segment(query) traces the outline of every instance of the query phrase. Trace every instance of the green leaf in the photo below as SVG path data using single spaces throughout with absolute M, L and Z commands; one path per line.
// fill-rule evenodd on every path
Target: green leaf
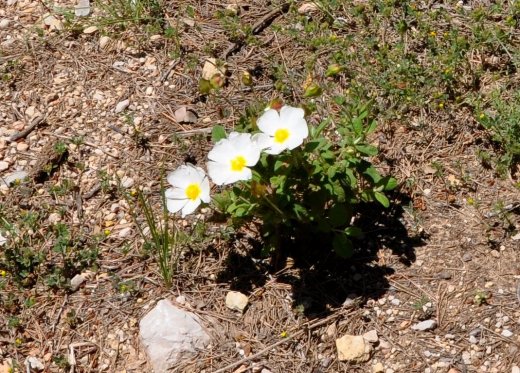
M 377 122 L 374 120 L 373 119 L 366 131 L 366 134 L 369 134 L 373 132 L 377 127 Z
M 212 132 L 212 139 L 213 143 L 217 143 L 219 140 L 227 138 L 227 135 L 224 127 L 220 125 L 217 125 L 213 127 Z
M 320 141 L 316 140 L 314 140 L 306 143 L 304 147 L 304 152 L 312 152 L 316 150 L 320 145 Z
M 371 181 L 377 185 L 381 179 L 381 176 L 377 170 L 372 166 L 369 166 L 363 173 L 363 174 L 369 177 Z
M 339 227 L 344 226 L 349 223 L 352 216 L 351 210 L 344 204 L 340 203 L 336 204 L 328 210 L 328 214 L 330 221 L 331 226 L 335 227 Z
M 280 168 L 285 166 L 287 164 L 284 161 L 280 160 L 276 160 L 274 166 L 274 171 L 277 172 Z
M 344 258 L 348 258 L 352 256 L 353 254 L 353 247 L 352 243 L 347 237 L 344 233 L 338 233 L 334 235 L 334 236 L 332 244 L 335 251 L 338 255 Z
M 363 236 L 363 232 L 360 228 L 352 226 L 348 227 L 344 230 L 344 231 L 347 236 L 356 238 L 360 238 Z
M 383 188 L 385 191 L 389 191 L 394 189 L 397 187 L 398 183 L 396 179 L 392 177 L 388 176 L 384 177 L 376 184 L 379 186 L 383 186 Z
M 390 202 L 388 198 L 382 193 L 377 191 L 375 191 L 374 194 L 375 199 L 383 206 L 386 208 L 387 208 L 390 206 Z
M 360 152 L 368 156 L 374 156 L 378 154 L 378 150 L 376 146 L 365 144 L 361 144 L 359 145 L 355 145 L 355 148 Z

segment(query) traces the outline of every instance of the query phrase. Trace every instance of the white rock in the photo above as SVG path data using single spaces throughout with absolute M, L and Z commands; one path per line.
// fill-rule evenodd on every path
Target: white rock
M 86 28 L 83 31 L 84 34 L 92 34 L 98 31 L 98 27 L 96 26 L 90 26 Z
M 176 307 L 172 303 L 167 300 L 161 300 L 140 322 L 140 336 L 141 342 L 145 348 L 151 363 L 155 372 L 165 372 L 185 356 L 193 354 L 199 349 L 204 349 L 210 341 L 210 337 L 201 325 L 197 316 Z
M 24 180 L 27 176 L 28 178 L 28 173 L 25 171 L 16 171 L 4 177 L 0 177 L 0 186 L 4 185 L 9 186 L 10 186 L 15 182 Z
M 56 213 L 51 213 L 48 218 L 48 222 L 52 224 L 54 224 L 62 220 L 60 214 Z
M 106 36 L 101 36 L 99 40 L 99 47 L 102 49 L 104 49 L 110 41 L 111 40 L 110 37 Z
M 225 303 L 228 308 L 242 312 L 243 312 L 246 307 L 248 303 L 248 297 L 240 292 L 231 291 L 227 293 Z
M 426 320 L 421 322 L 420 322 L 411 326 L 411 329 L 419 331 L 426 331 L 431 330 L 436 328 L 437 324 L 438 323 L 434 320 Z
M 127 98 L 126 100 L 121 101 L 118 103 L 117 104 L 115 109 L 115 113 L 119 113 L 126 109 L 129 106 L 130 102 Z
M 175 111 L 174 116 L 176 121 L 180 123 L 196 123 L 197 121 L 197 116 L 193 111 L 189 109 L 185 106 L 181 107 Z
M 395 298 L 391 300 L 391 304 L 395 306 L 399 306 L 400 304 L 400 300 L 396 298 Z
M 511 237 L 512 239 L 516 241 L 519 240 L 520 240 L 520 232 Z
M 127 228 L 123 228 L 118 234 L 118 237 L 121 238 L 125 238 L 129 236 L 132 231 L 133 230 L 129 227 L 125 227 Z
M 8 28 L 10 24 L 10 20 L 8 19 L 2 19 L 0 22 L 0 29 L 4 29 Z
M 338 354 L 338 359 L 341 361 L 349 361 L 355 363 L 360 363 L 368 361 L 370 359 L 372 351 L 372 347 L 362 336 L 348 335 L 344 335 L 344 336 L 336 340 L 336 346 Z
M 43 16 L 43 23 L 47 26 L 48 26 L 51 31 L 53 30 L 57 30 L 58 31 L 63 30 L 64 27 L 62 22 L 52 15 L 48 14 L 47 14 Z
M 378 342 L 378 335 L 376 330 L 371 330 L 363 334 L 363 337 L 367 342 L 374 343 Z
M 319 10 L 318 6 L 315 4 L 311 2 L 307 3 L 303 3 L 297 10 L 299 14 L 308 14 Z
M 121 180 L 121 186 L 125 188 L 131 188 L 134 184 L 134 180 L 131 178 L 127 176 L 123 176 L 123 178 Z
M 516 365 L 512 366 L 512 368 L 511 373 L 520 373 L 520 367 L 517 366 Z
M 34 369 L 40 371 L 45 369 L 45 367 L 40 360 L 35 357 L 31 356 L 30 356 L 25 359 L 25 367 L 26 365 L 28 371 L 32 369 Z
M 0 171 L 4 171 L 8 169 L 9 167 L 9 163 L 5 161 L 0 161 Z
M 211 80 L 211 78 L 218 74 L 224 77 L 226 73 L 226 68 L 223 66 L 217 67 L 217 60 L 214 58 L 207 58 L 205 61 L 202 72 L 202 78 L 206 80 Z
M 76 17 L 85 17 L 89 15 L 90 13 L 90 0 L 79 0 L 77 5 L 75 7 L 75 13 Z
M 372 368 L 372 372 L 375 373 L 383 373 L 384 371 L 384 367 L 382 363 L 381 362 L 377 362 Z
M 85 282 L 87 278 L 86 277 L 84 274 L 77 274 L 72 278 L 70 282 L 71 284 L 71 290 L 74 291 L 78 290 L 81 285 Z
M 509 331 L 511 330 L 504 329 L 501 333 L 502 336 L 508 338 L 513 336 L 513 332 Z

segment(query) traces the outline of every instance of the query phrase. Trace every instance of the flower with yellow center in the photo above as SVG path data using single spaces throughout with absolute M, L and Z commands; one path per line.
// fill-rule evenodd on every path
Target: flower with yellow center
M 260 157 L 261 148 L 257 140 L 258 136 L 252 136 L 246 133 L 241 133 L 233 132 L 225 139 L 220 140 L 208 154 L 209 161 L 207 164 L 208 173 L 214 183 L 218 185 L 227 185 L 242 180 L 249 180 L 253 176 L 250 167 L 255 166 Z
M 210 188 L 208 178 L 206 174 L 200 167 L 196 167 L 190 164 L 180 166 L 180 167 L 168 175 L 167 180 L 173 187 L 166 190 L 165 193 L 167 209 L 173 213 L 181 211 L 182 218 L 195 211 L 198 206 L 203 202 L 210 203 Z
M 267 136 L 267 140 L 262 138 L 262 146 L 267 154 L 279 154 L 287 149 L 291 150 L 301 145 L 309 133 L 307 123 L 304 117 L 304 110 L 300 108 L 296 108 L 288 106 L 283 106 L 279 112 L 273 109 L 265 111 L 261 117 L 257 121 L 258 128 Z

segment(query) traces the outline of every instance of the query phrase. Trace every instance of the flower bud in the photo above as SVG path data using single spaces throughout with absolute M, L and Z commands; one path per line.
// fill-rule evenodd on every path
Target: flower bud
M 319 85 L 315 83 L 310 83 L 306 88 L 303 96 L 307 98 L 312 97 L 316 97 L 321 95 L 322 93 L 322 89 Z
M 332 64 L 330 65 L 329 65 L 325 74 L 326 77 L 332 77 L 338 74 L 344 70 L 344 67 L 338 64 Z

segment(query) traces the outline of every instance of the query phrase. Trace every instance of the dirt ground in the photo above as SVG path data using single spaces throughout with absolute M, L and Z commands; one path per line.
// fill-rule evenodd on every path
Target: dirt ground
M 211 143 L 209 132 L 216 123 L 231 129 L 238 125 L 246 109 L 279 97 L 296 106 L 304 100 L 301 86 L 308 77 L 307 59 L 314 56 L 314 75 L 330 88 L 311 102 L 317 107 L 307 119 L 312 126 L 335 111 L 331 98 L 350 89 L 346 75 L 330 81 L 323 77 L 333 48 L 313 50 L 295 41 L 283 28 L 302 16 L 321 20 L 320 8 L 298 14 L 302 1 L 289 5 L 264 1 L 239 3 L 240 24 L 249 25 L 256 42 L 250 43 L 239 37 L 241 30 L 217 17 L 229 4 L 217 1 L 163 2 L 161 17 L 177 32 L 172 37 L 148 22 L 121 28 L 98 21 L 107 9 L 96 5 L 90 17 L 75 19 L 73 2 L 16 1 L 0 2 L 0 34 L 0 157 L 5 165 L 1 178 L 20 170 L 28 171 L 30 180 L 14 187 L 2 187 L 0 218 L 13 224 L 36 212 L 36 224 L 22 229 L 22 240 L 46 257 L 20 285 L 8 271 L 2 274 L 0 326 L 0 355 L 5 373 L 13 363 L 21 373 L 27 356 L 36 356 L 45 366 L 45 372 L 151 372 L 138 339 L 139 320 L 162 298 L 186 297 L 181 306 L 199 315 L 216 341 L 207 350 L 173 368 L 172 372 L 375 372 L 382 364 L 381 372 L 516 372 L 520 363 L 520 264 L 519 260 L 520 196 L 514 168 L 503 177 L 478 156 L 480 150 L 494 151 L 487 132 L 474 120 L 468 107 L 432 112 L 425 106 L 392 118 L 382 115 L 373 143 L 381 150 L 372 162 L 401 182 L 389 209 L 369 207 L 359 213 L 366 237 L 351 260 L 339 260 L 325 247 L 320 257 L 290 257 L 285 266 L 273 269 L 268 260 L 256 256 L 254 229 L 231 232 L 206 209 L 179 223 L 194 239 L 186 244 L 171 291 L 164 288 L 153 256 L 146 252 L 131 215 L 129 202 L 116 192 L 118 180 L 129 188 L 144 188 L 158 206 L 162 175 L 185 161 L 203 165 Z M 359 335 L 376 329 L 378 337 L 370 361 L 357 364 L 339 361 L 334 340 L 345 334 Z M 65 262 L 55 251 L 55 224 L 67 224 L 72 238 L 85 241 L 75 260 L 82 264 L 70 271 L 54 271 Z M 226 85 L 216 92 L 202 96 L 198 86 L 204 62 L 210 56 L 227 63 Z M 226 308 L 224 300 L 228 290 L 239 290 L 251 298 L 247 311 L 242 316 Z M 174 112 L 185 105 L 198 116 L 193 123 L 179 123 Z M 70 291 L 70 278 L 79 271 L 88 277 L 78 290 Z M 411 327 L 423 320 L 436 320 L 433 330 L 417 331 Z M 281 72 L 289 89 L 280 91 L 274 76 Z M 242 72 L 250 71 L 255 84 L 247 86 L 242 83 Z M 358 32 L 356 28 L 336 32 L 339 39 Z M 57 154 L 57 144 L 67 146 L 64 154 Z M 96 246 L 98 252 L 91 258 L 88 248 Z M 516 71 L 508 79 L 517 81 Z

